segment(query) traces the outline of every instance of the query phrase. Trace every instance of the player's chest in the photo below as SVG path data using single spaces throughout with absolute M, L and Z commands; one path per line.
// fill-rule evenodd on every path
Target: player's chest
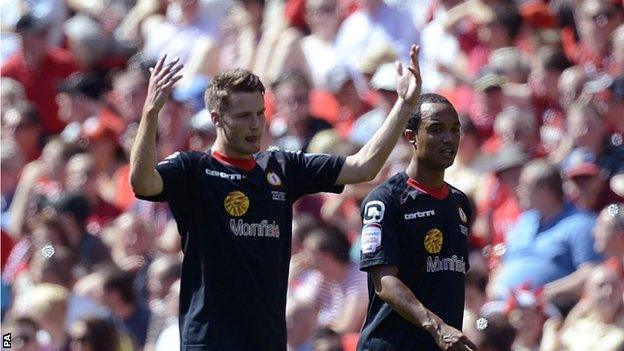
M 404 203 L 400 214 L 403 232 L 402 239 L 403 249 L 415 252 L 420 252 L 431 255 L 443 252 L 463 253 L 466 248 L 469 226 L 466 210 L 458 202 L 450 201 L 408 201 Z
M 204 167 L 198 176 L 197 180 L 198 186 L 198 196 L 201 204 L 224 217 L 237 219 L 251 216 L 267 220 L 280 218 L 291 206 L 286 182 L 281 173 L 270 169 L 266 170 L 258 168 L 250 172 L 242 172 L 231 169 Z

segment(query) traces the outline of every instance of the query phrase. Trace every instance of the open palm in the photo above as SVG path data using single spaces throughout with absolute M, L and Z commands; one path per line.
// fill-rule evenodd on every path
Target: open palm
M 178 74 L 183 67 L 178 58 L 166 64 L 165 63 L 167 55 L 163 55 L 158 61 L 154 67 L 150 69 L 150 76 L 146 101 L 145 106 L 150 109 L 160 111 L 169 97 L 173 86 L 177 82 L 182 78 L 182 75 Z
M 415 106 L 421 93 L 422 82 L 418 60 L 418 55 L 420 47 L 416 45 L 412 45 L 410 52 L 410 66 L 405 69 L 402 63 L 398 62 L 396 63 L 397 71 L 397 88 L 396 90 L 400 98 L 403 98 L 410 106 Z

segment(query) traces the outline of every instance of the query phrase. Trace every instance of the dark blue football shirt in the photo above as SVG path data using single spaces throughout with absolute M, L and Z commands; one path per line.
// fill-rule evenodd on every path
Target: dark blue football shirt
M 321 154 L 309 154 L 279 151 L 266 151 L 254 155 L 257 165 L 248 172 L 218 160 L 209 153 L 193 152 L 176 152 L 155 167 L 163 179 L 164 187 L 160 195 L 143 198 L 152 201 L 166 201 L 174 215 L 182 241 L 184 256 L 181 281 L 180 304 L 180 333 L 182 350 L 208 350 L 212 351 L 249 350 L 286 350 L 285 308 L 291 241 L 292 203 L 304 195 L 323 191 L 340 192 L 343 187 L 334 185 L 344 162 L 344 158 Z
M 469 267 L 467 249 L 468 232 L 472 214 L 470 202 L 465 194 L 447 184 L 441 194 L 433 194 L 419 188 L 403 171 L 394 176 L 374 189 L 362 203 L 362 217 L 363 221 L 360 268 L 365 271 L 375 266 L 388 265 L 398 267 L 398 277 L 426 307 L 441 318 L 449 325 L 461 330 L 464 306 L 464 276 Z M 431 334 L 403 318 L 377 295 L 369 274 L 369 305 L 366 320 L 362 330 L 357 350 L 412 351 L 428 351 L 439 350 Z

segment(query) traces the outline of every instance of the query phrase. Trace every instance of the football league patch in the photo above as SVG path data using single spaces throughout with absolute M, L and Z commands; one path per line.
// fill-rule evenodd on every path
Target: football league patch
M 381 245 L 382 226 L 376 223 L 366 224 L 362 229 L 361 244 L 361 252 L 364 254 L 368 254 L 373 253 L 378 250 Z

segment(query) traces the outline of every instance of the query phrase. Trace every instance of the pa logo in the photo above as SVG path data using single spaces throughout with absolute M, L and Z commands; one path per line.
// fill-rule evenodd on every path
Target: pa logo
M 3 334 L 3 348 L 11 348 L 12 338 L 11 333 L 5 333 L 7 334 Z

